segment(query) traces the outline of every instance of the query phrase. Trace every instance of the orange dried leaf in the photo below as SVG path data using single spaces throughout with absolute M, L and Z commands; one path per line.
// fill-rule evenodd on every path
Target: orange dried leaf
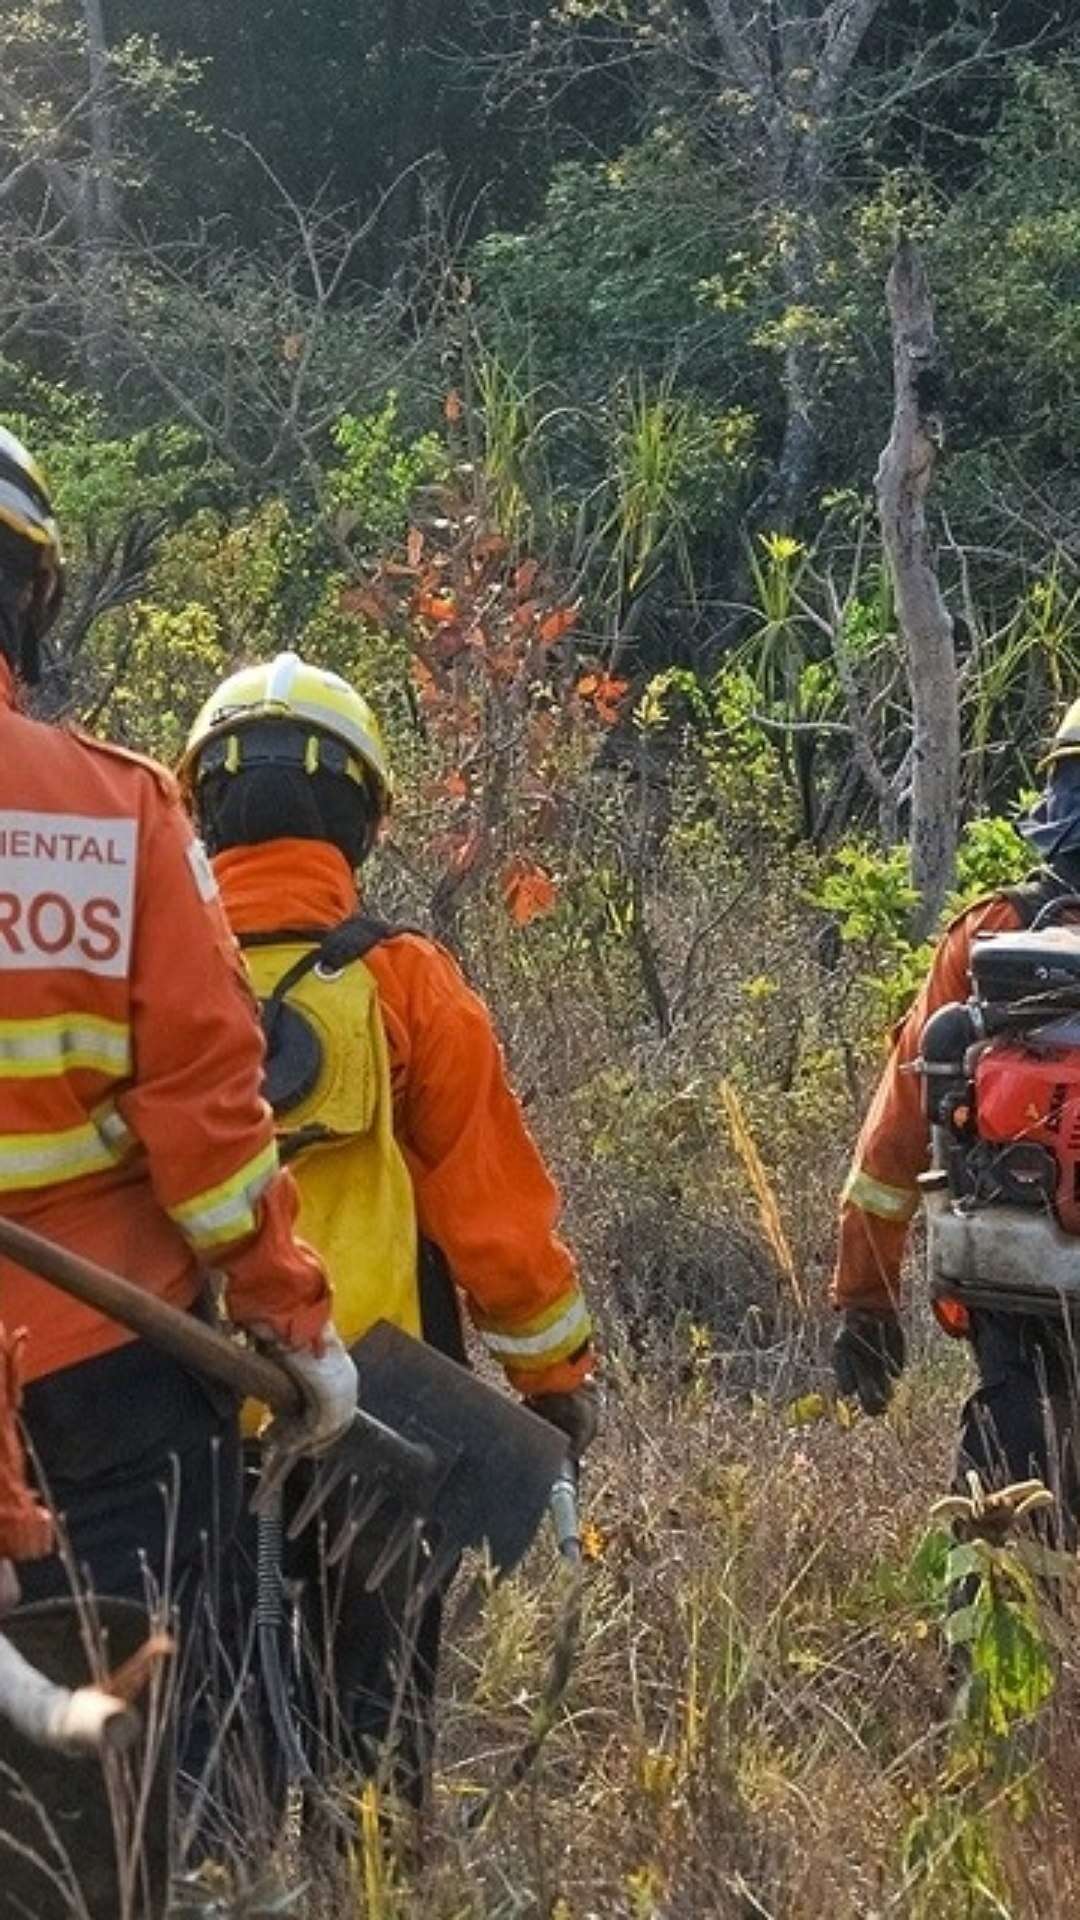
M 512 920 L 516 926 L 523 927 L 536 918 L 553 910 L 558 898 L 558 888 L 552 876 L 543 868 L 535 863 L 519 857 L 508 864 L 502 875 L 502 890 L 504 902 Z
M 613 725 L 617 720 L 620 706 L 629 686 L 629 682 L 625 679 L 609 675 L 602 675 L 593 696 L 593 704 L 602 722 L 606 725 Z
M 407 558 L 410 568 L 415 569 L 419 568 L 424 546 L 424 536 L 419 528 L 414 526 L 409 528 L 407 539 Z
M 456 388 L 451 388 L 445 396 L 444 405 L 444 417 L 449 424 L 457 424 L 461 419 L 464 411 L 463 404 L 460 394 Z
M 451 797 L 456 799 L 465 797 L 469 790 L 468 780 L 460 769 L 455 769 L 448 774 L 443 783 L 444 790 Z
M 556 609 L 549 613 L 540 624 L 539 633 L 540 640 L 546 645 L 554 644 L 576 626 L 580 613 L 580 607 L 576 605 Z
M 576 691 L 579 697 L 591 704 L 603 724 L 612 725 L 617 720 L 620 705 L 629 687 L 629 681 L 624 678 L 601 672 L 593 672 L 582 676 L 576 683 Z
M 436 623 L 452 622 L 457 616 L 457 608 L 453 599 L 447 596 L 430 593 L 423 593 L 418 596 L 417 611 L 421 616 Z
M 514 580 L 514 587 L 519 596 L 524 597 L 530 593 L 539 573 L 539 562 L 534 558 L 529 558 L 520 564 L 515 571 Z
M 472 549 L 474 557 L 481 561 L 486 561 L 504 556 L 508 548 L 508 543 L 505 537 L 497 532 L 489 532 L 478 539 Z

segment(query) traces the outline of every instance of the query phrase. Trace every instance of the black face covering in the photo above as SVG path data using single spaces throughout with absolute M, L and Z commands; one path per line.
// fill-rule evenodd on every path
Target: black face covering
M 1051 769 L 1045 793 L 1034 809 L 1019 825 L 1019 832 L 1049 865 L 1056 866 L 1063 856 L 1080 856 L 1080 756 L 1069 756 L 1056 762 Z
M 31 612 L 25 604 L 26 582 L 0 575 L 0 652 L 14 671 L 29 685 L 36 685 L 40 677 L 40 650 Z
M 309 774 L 294 767 L 258 766 L 233 772 L 212 772 L 200 783 L 198 791 L 199 824 L 208 852 L 213 855 L 236 846 L 255 845 L 284 837 L 328 842 L 338 848 L 354 870 L 359 867 L 372 849 L 379 819 L 370 793 L 346 775 L 319 771 Z

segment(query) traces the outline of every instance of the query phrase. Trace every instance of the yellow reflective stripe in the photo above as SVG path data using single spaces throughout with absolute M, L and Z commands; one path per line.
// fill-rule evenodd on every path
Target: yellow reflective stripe
M 86 1014 L 72 1014 L 32 1020 L 0 1019 L 0 1079 L 57 1077 L 75 1069 L 93 1070 L 123 1078 L 131 1069 L 132 1053 L 130 1028 L 125 1024 Z
M 886 1220 L 905 1222 L 911 1219 L 918 1209 L 918 1194 L 915 1190 L 890 1186 L 860 1169 L 853 1168 L 842 1191 L 842 1199 L 859 1207 L 862 1211 Z
M 113 1167 L 134 1143 L 134 1137 L 110 1102 L 98 1109 L 91 1121 L 75 1128 L 44 1133 L 0 1135 L 0 1192 L 33 1189 L 75 1179 Z
M 272 1142 L 227 1180 L 167 1210 L 195 1248 L 205 1250 L 241 1239 L 254 1231 L 257 1223 L 256 1203 L 279 1169 L 276 1143 Z
M 56 545 L 56 535 L 47 521 L 31 521 L 20 509 L 18 502 L 22 497 L 4 483 L 0 483 L 0 520 L 18 534 L 39 545 L 50 547 Z
M 480 1322 L 479 1330 L 490 1351 L 505 1364 L 522 1369 L 542 1369 L 568 1357 L 588 1342 L 593 1327 L 583 1296 L 577 1291 L 568 1299 L 565 1295 L 552 1307 L 524 1324 L 519 1323 L 512 1333 L 487 1322 Z

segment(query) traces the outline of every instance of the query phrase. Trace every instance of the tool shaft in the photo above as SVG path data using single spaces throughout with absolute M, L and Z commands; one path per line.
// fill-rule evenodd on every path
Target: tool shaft
M 0 1217 L 0 1253 L 123 1325 L 189 1367 L 267 1405 L 275 1413 L 294 1415 L 303 1412 L 305 1396 L 288 1368 L 267 1355 L 259 1353 L 108 1270 L 10 1220 Z M 355 1432 L 372 1464 L 404 1477 L 428 1478 L 436 1465 L 431 1448 L 405 1437 L 361 1409 L 355 1417 Z
M 559 1552 L 567 1560 L 577 1564 L 581 1558 L 581 1547 L 577 1476 L 575 1470 L 568 1466 L 559 1475 L 552 1486 L 549 1507 Z

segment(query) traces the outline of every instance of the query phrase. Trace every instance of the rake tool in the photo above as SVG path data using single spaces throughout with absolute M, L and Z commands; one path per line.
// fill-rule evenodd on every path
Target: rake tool
M 404 1552 L 419 1550 L 423 1561 L 419 1599 L 430 1593 L 469 1547 L 485 1550 L 497 1575 L 508 1573 L 524 1555 L 546 1511 L 553 1486 L 566 1464 L 567 1441 L 553 1426 L 440 1354 L 386 1322 L 380 1322 L 351 1349 L 359 1377 L 359 1406 L 350 1428 L 321 1464 L 311 1492 L 291 1521 L 290 1536 L 299 1534 L 343 1481 L 356 1482 L 359 1502 L 347 1531 L 352 1535 L 391 1499 L 398 1513 L 366 1581 L 369 1591 L 378 1588 Z M 9 1219 L 0 1219 L 0 1253 L 120 1323 L 186 1365 L 286 1416 L 303 1411 L 302 1391 L 286 1366 Z M 352 1538 L 330 1544 L 329 1557 L 347 1551 Z
M 419 1608 L 469 1548 L 483 1549 L 497 1578 L 509 1572 L 524 1555 L 550 1505 L 561 1554 L 579 1567 L 574 1477 L 565 1438 L 556 1428 L 437 1352 L 382 1321 L 350 1349 L 359 1375 L 359 1405 L 350 1429 L 319 1464 L 309 1493 L 290 1520 L 289 1538 L 298 1536 L 342 1483 L 350 1484 L 349 1518 L 327 1550 L 328 1565 L 345 1558 L 359 1535 L 379 1518 L 380 1549 L 365 1578 L 368 1591 L 380 1587 L 405 1553 L 414 1555 L 416 1579 L 412 1603 Z M 275 1414 L 294 1415 L 303 1411 L 303 1393 L 284 1364 L 7 1218 L 0 1218 L 0 1254 L 108 1316 L 187 1366 L 266 1406 Z M 277 1651 L 280 1620 L 281 1488 L 269 1492 L 261 1516 L 258 1636 L 271 1713 L 292 1780 L 316 1785 L 300 1744 Z M 532 1766 L 566 1684 L 577 1636 L 580 1596 L 579 1571 L 545 1694 L 544 1724 L 526 1741 L 499 1790 L 515 1785 Z

